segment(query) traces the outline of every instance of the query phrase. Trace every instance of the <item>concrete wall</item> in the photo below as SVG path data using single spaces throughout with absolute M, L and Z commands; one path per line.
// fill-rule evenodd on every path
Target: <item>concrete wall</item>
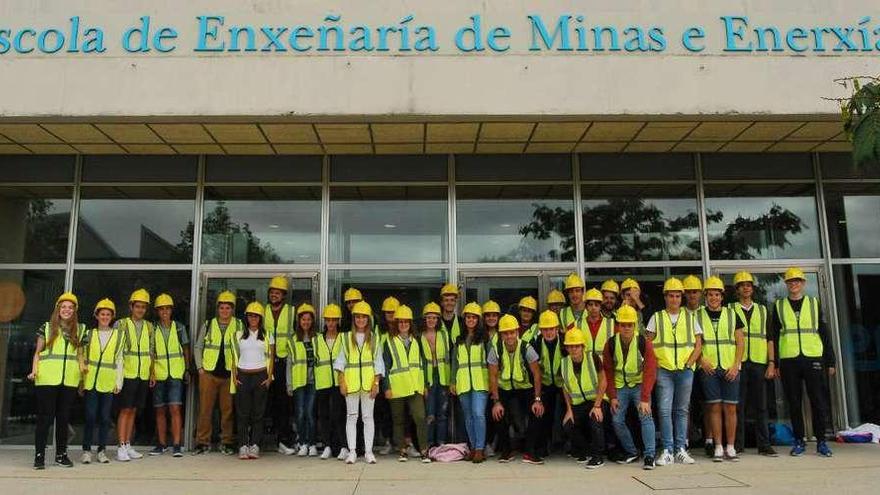
M 68 44 L 57 53 L 0 53 L 0 119 L 101 117 L 120 120 L 124 117 L 267 117 L 290 118 L 382 116 L 559 116 L 694 115 L 703 117 L 833 115 L 839 108 L 821 97 L 846 95 L 832 80 L 851 75 L 880 74 L 879 16 L 874 0 L 754 0 L 732 1 L 666 0 L 537 0 L 514 2 L 507 0 L 373 0 L 367 1 L 287 0 L 131 0 L 124 2 L 109 0 L 0 0 L 0 39 L 5 29 L 10 40 L 23 28 L 68 30 L 70 16 L 80 16 L 81 31 L 99 25 L 104 31 L 105 53 L 67 53 Z M 334 25 L 394 26 L 411 13 L 410 30 L 426 24 L 436 28 L 437 52 L 399 52 L 394 41 L 389 52 L 221 52 L 196 52 L 199 15 L 224 15 L 229 25 L 283 27 Z M 662 27 L 668 46 L 663 52 L 529 51 L 532 35 L 529 14 L 541 15 L 549 27 L 561 14 L 585 15 L 585 26 L 608 25 L 623 31 L 627 26 Z M 851 26 L 855 41 L 864 27 L 869 41 L 857 51 L 833 52 L 835 36 L 826 32 L 826 51 L 725 52 L 724 15 L 749 16 L 746 38 L 754 41 L 754 26 L 777 26 L 783 36 L 793 27 Z M 464 53 L 454 47 L 454 34 L 474 14 L 482 15 L 484 27 L 506 25 L 512 32 L 506 52 Z M 121 46 L 122 33 L 145 15 L 151 16 L 151 29 L 172 25 L 178 32 L 172 52 L 127 53 Z M 694 54 L 682 48 L 681 33 L 694 24 L 705 27 L 705 50 Z M 342 16 L 338 23 L 323 21 L 328 13 Z M 36 44 L 26 36 L 25 45 Z

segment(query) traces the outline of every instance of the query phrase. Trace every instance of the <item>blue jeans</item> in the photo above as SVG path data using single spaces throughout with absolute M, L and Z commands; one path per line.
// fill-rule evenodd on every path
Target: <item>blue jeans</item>
M 85 420 L 83 442 L 83 451 L 89 451 L 91 447 L 94 429 L 97 420 L 98 434 L 97 441 L 98 451 L 105 450 L 108 435 L 111 423 L 111 412 L 114 395 L 112 392 L 104 393 L 97 392 L 96 390 L 86 391 L 85 402 L 86 415 Z
M 641 400 L 641 385 L 633 387 L 624 387 L 617 390 L 617 397 L 619 404 L 618 412 L 613 416 L 613 425 L 618 439 L 624 451 L 630 455 L 637 455 L 638 452 L 626 423 L 627 412 L 630 406 L 637 407 Z M 639 417 L 644 447 L 644 455 L 654 457 L 655 455 L 655 427 L 652 415 L 643 415 L 639 412 Z M 650 405 L 650 398 L 648 401 Z
M 316 391 L 314 383 L 311 383 L 294 390 L 295 416 L 295 420 L 297 431 L 298 443 L 310 446 L 316 444 L 315 413 L 315 403 Z
M 662 368 L 658 369 L 657 384 L 659 416 L 662 444 L 664 449 L 672 453 L 682 449 L 686 449 L 687 441 L 689 408 L 693 379 L 693 370 L 688 369 L 675 371 L 670 371 Z
M 485 414 L 488 398 L 488 392 L 484 391 L 470 391 L 459 395 L 463 412 L 465 425 L 471 447 L 476 450 L 481 450 L 485 448 L 486 428 L 486 414 Z
M 428 446 L 441 445 L 446 443 L 448 424 L 447 414 L 449 401 L 448 396 L 447 387 L 441 385 L 437 381 L 428 389 L 426 405 L 426 420 L 428 428 L 427 438 Z

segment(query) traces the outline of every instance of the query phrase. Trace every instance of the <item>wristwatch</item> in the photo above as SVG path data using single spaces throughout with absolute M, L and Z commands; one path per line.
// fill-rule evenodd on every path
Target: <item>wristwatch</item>
M 534 397 L 534 402 L 540 402 L 538 403 L 542 402 L 542 401 L 541 397 Z

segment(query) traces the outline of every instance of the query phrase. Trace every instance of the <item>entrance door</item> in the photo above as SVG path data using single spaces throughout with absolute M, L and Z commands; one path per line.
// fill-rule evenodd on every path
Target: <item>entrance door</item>
M 521 298 L 527 296 L 533 296 L 538 302 L 540 311 L 546 308 L 546 295 L 554 288 L 562 288 L 564 279 L 568 272 L 532 271 L 510 271 L 506 272 L 490 271 L 462 271 L 459 276 L 464 295 L 462 303 L 473 302 L 484 303 L 489 300 L 497 302 L 501 308 L 502 312 L 514 315 L 518 314 L 517 306 Z

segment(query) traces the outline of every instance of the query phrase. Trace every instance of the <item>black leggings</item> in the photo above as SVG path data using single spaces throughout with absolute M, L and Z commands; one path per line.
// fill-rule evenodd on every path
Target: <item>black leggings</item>
M 340 393 L 338 387 L 333 387 L 326 389 L 318 390 L 316 394 L 317 423 L 318 437 L 325 445 L 331 447 L 332 454 L 337 456 L 341 448 L 345 446 L 345 425 L 347 413 L 345 399 Z
M 56 386 L 35 386 L 35 392 L 37 403 L 37 420 L 35 436 L 35 449 L 37 453 L 45 453 L 49 428 L 55 423 L 55 449 L 56 455 L 65 454 L 67 450 L 69 417 L 70 409 L 77 393 L 77 388 L 58 385 Z
M 236 378 L 241 382 L 234 396 L 237 422 L 237 438 L 239 446 L 261 445 L 264 428 L 264 413 L 266 406 L 268 390 L 260 384 L 268 379 L 267 371 L 252 373 L 246 373 L 239 371 Z

